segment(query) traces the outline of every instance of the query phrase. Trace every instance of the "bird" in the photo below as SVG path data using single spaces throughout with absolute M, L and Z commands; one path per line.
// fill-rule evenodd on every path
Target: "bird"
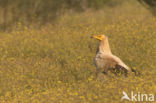
M 97 72 L 97 76 L 99 73 L 108 74 L 108 72 L 110 72 L 116 75 L 123 74 L 126 76 L 127 76 L 129 72 L 134 72 L 135 74 L 137 73 L 136 70 L 133 69 L 128 66 L 118 57 L 113 54 L 112 54 L 108 40 L 108 37 L 105 35 L 93 35 L 95 36 L 91 36 L 91 38 L 94 38 L 100 41 L 95 57 L 95 59 L 94 59 Z

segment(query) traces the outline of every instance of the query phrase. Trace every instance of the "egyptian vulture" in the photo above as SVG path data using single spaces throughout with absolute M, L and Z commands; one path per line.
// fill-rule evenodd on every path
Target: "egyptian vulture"
M 97 50 L 97 53 L 95 57 L 95 63 L 97 70 L 97 76 L 98 74 L 98 73 L 102 73 L 107 74 L 109 72 L 113 73 L 117 75 L 120 74 L 125 74 L 123 75 L 127 76 L 128 72 L 132 72 L 136 73 L 137 72 L 133 69 L 129 67 L 118 57 L 112 54 L 109 44 L 108 39 L 108 37 L 104 35 L 98 35 L 96 36 L 92 36 L 92 38 L 94 38 L 100 41 L 99 46 Z

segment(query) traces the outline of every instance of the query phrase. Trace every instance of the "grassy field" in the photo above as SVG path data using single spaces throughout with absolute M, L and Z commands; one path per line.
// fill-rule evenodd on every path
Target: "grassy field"
M 122 91 L 124 91 L 130 95 L 131 91 L 149 94 L 153 94 L 156 93 L 156 25 L 156 18 L 151 15 L 147 10 L 138 5 L 133 6 L 129 5 L 112 8 L 104 8 L 103 10 L 95 11 L 88 10 L 88 11 L 81 13 L 68 13 L 59 18 L 56 25 L 52 25 L 48 24 L 40 29 L 36 29 L 32 27 L 25 27 L 20 24 L 16 26 L 14 30 L 10 32 L 1 32 L 0 35 L 0 103 L 121 103 Z M 118 56 L 128 65 L 141 72 L 143 76 L 135 77 L 133 74 L 126 78 L 124 77 L 118 77 L 106 78 L 106 81 L 102 82 L 95 79 L 95 73 L 96 69 L 94 65 L 94 58 L 96 51 L 98 41 L 91 39 L 90 36 L 95 34 L 104 34 L 108 36 L 111 48 L 113 53 Z

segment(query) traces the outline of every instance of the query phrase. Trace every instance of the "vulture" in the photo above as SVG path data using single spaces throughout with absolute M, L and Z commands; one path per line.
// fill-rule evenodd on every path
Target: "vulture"
M 97 76 L 98 74 L 98 73 L 102 73 L 107 74 L 108 72 L 112 73 L 116 75 L 123 74 L 124 74 L 126 77 L 129 72 L 134 72 L 136 75 L 136 71 L 133 69 L 129 67 L 118 57 L 112 54 L 109 44 L 108 39 L 108 37 L 104 35 L 95 35 L 97 36 L 92 36 L 92 38 L 94 38 L 100 41 L 97 51 L 95 58 L 95 63 L 97 70 Z

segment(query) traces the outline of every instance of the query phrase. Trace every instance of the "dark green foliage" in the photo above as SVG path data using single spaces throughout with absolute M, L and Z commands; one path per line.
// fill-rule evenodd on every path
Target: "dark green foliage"
M 7 26 L 7 28 L 11 26 L 19 21 L 24 24 L 28 23 L 36 22 L 34 23 L 39 22 L 41 26 L 42 25 L 48 22 L 48 23 L 55 20 L 56 17 L 69 10 L 76 11 L 83 11 L 89 8 L 98 9 L 103 7 L 106 5 L 113 6 L 111 5 L 116 6 L 113 4 L 119 4 L 114 0 L 0 0 L 0 28 L 5 30 Z M 120 1 L 122 0 L 118 0 L 116 1 Z
M 156 15 L 156 0 L 138 0 L 138 1 L 149 9 L 150 9 L 151 12 L 155 15 Z

